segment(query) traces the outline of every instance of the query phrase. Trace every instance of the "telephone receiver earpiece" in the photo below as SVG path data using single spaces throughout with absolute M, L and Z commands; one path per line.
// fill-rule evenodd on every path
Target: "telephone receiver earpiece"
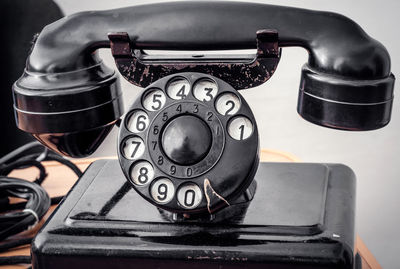
M 68 16 L 45 27 L 39 36 L 27 61 L 26 68 L 22 76 L 13 86 L 16 120 L 19 128 L 32 134 L 45 145 L 66 155 L 77 157 L 89 155 L 99 146 L 113 126 L 123 113 L 121 91 L 116 73 L 105 66 L 97 56 L 96 49 L 110 47 L 109 33 L 128 32 L 131 50 L 157 49 L 170 50 L 224 50 L 257 48 L 256 32 L 263 29 L 270 29 L 278 33 L 277 46 L 282 47 L 299 46 L 309 51 L 309 59 L 302 69 L 297 112 L 305 119 L 322 126 L 346 130 L 373 130 L 385 126 L 390 120 L 395 77 L 390 73 L 390 57 L 384 46 L 367 35 L 355 22 L 339 14 L 278 6 L 233 2 L 174 2 L 147 5 L 104 11 L 84 12 Z M 140 85 L 141 78 L 151 75 L 152 67 L 140 58 L 133 58 L 133 62 L 149 68 L 143 70 L 141 77 L 136 76 L 134 80 Z M 153 61 L 152 66 L 179 64 L 175 62 Z M 124 54 L 134 54 L 132 50 Z M 172 72 L 179 70 L 171 68 Z

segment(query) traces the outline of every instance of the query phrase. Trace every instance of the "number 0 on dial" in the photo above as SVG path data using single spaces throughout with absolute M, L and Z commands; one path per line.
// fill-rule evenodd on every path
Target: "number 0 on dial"
M 191 209 L 195 208 L 199 205 L 202 200 L 202 192 L 200 188 L 195 184 L 191 183 L 180 187 L 177 193 L 177 198 L 180 205 L 181 206 L 186 209 Z

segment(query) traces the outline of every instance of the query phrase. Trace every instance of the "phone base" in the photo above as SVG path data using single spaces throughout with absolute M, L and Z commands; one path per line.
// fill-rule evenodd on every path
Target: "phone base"
M 348 167 L 338 164 L 278 163 L 261 163 L 255 178 L 257 182 L 257 190 L 244 218 L 239 222 L 200 223 L 196 222 L 182 223 L 173 223 L 162 217 L 157 208 L 144 200 L 126 182 L 117 160 L 101 160 L 93 163 L 75 185 L 35 238 L 32 245 L 32 263 L 34 268 L 121 268 L 138 266 L 146 268 L 222 268 L 264 268 L 269 265 L 275 268 L 361 268 L 360 259 L 355 257 L 354 245 L 355 175 Z

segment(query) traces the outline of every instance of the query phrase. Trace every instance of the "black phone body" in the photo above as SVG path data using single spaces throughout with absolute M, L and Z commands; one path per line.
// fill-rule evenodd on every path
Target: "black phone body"
M 369 36 L 353 21 L 339 14 L 302 9 L 250 3 L 201 1 L 152 4 L 106 11 L 84 12 L 66 17 L 44 28 L 34 44 L 22 77 L 13 85 L 14 105 L 17 126 L 53 150 L 71 157 L 84 157 L 93 153 L 116 124 L 121 128 L 117 144 L 119 161 L 98 161 L 91 165 L 35 239 L 32 246 L 34 268 L 103 267 L 145 266 L 151 268 L 188 267 L 259 267 L 272 266 L 278 268 L 353 268 L 360 265 L 354 250 L 354 218 L 355 176 L 349 168 L 335 164 L 283 164 L 259 163 L 259 140 L 256 122 L 251 110 L 239 91 L 257 86 L 267 81 L 275 72 L 285 46 L 300 46 L 309 52 L 309 60 L 302 68 L 299 88 L 297 111 L 306 120 L 325 127 L 351 131 L 363 131 L 381 128 L 390 122 L 395 77 L 390 70 L 390 57 L 384 46 Z M 119 72 L 126 80 L 145 89 L 124 116 L 118 73 L 106 67 L 98 57 L 97 49 L 110 48 Z M 200 50 L 257 49 L 253 55 L 174 55 L 166 57 L 146 54 L 146 49 Z

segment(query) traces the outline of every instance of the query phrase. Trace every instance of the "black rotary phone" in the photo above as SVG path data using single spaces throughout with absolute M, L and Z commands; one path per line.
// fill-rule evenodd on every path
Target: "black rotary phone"
M 282 47 L 299 46 L 309 51 L 309 59 L 302 69 L 297 111 L 305 120 L 330 128 L 357 131 L 378 129 L 388 124 L 390 119 L 395 77 L 390 72 L 390 57 L 383 45 L 368 36 L 356 23 L 341 15 L 294 8 L 234 2 L 175 2 L 75 14 L 46 26 L 35 41 L 23 75 L 13 86 L 15 113 L 18 127 L 31 134 L 48 147 L 69 157 L 84 157 L 94 152 L 115 124 L 119 125 L 118 160 L 95 161 L 80 179 L 35 239 L 32 250 L 34 268 L 107 267 L 142 266 L 151 268 L 218 267 L 329 268 L 352 268 L 361 266 L 354 250 L 354 228 L 355 176 L 349 168 L 336 164 L 259 163 L 259 141 L 256 121 L 247 103 L 238 91 L 262 84 L 272 76 L 279 62 Z M 122 96 L 117 74 L 105 66 L 96 53 L 98 48 L 110 47 L 119 71 L 131 84 L 146 88 L 123 117 Z M 164 50 L 212 50 L 257 49 L 255 55 L 147 55 L 145 49 Z

